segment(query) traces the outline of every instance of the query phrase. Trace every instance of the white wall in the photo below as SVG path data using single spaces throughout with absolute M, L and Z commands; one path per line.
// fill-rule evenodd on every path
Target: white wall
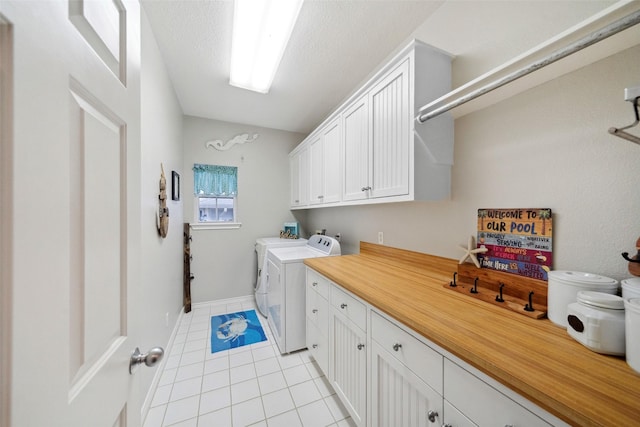
M 171 201 L 171 170 L 183 174 L 182 165 L 183 151 L 181 134 L 183 114 L 167 73 L 155 40 L 142 7 L 141 28 L 142 57 L 141 76 L 141 136 L 142 142 L 141 187 L 141 246 L 142 250 L 141 283 L 133 284 L 142 287 L 141 297 L 144 305 L 144 311 L 141 315 L 141 339 L 138 344 L 142 352 L 156 346 L 166 346 L 182 307 L 183 240 L 182 235 L 182 202 Z M 161 164 L 163 164 L 167 183 L 168 206 L 170 223 L 167 237 L 163 240 L 158 234 L 155 219 L 159 206 L 158 201 Z M 156 369 L 141 369 L 138 374 L 142 376 L 141 393 L 145 395 Z
M 193 256 L 191 271 L 195 277 L 191 285 L 192 303 L 251 295 L 255 281 L 256 269 L 254 246 L 257 237 L 278 236 L 284 222 L 296 220 L 288 208 L 290 191 L 288 154 L 305 136 L 289 132 L 186 116 L 184 120 L 183 140 L 184 144 L 183 190 L 184 217 L 186 222 L 194 222 L 193 171 L 193 163 L 234 166 L 238 167 L 238 218 L 242 225 L 239 229 L 223 230 L 192 230 L 191 252 Z M 261 135 L 256 141 L 234 146 L 227 151 L 219 151 L 213 148 L 205 148 L 205 142 L 213 140 L 229 141 L 232 137 L 245 133 Z
M 640 45 L 486 108 L 455 120 L 455 147 L 451 201 L 419 202 L 309 210 L 306 229 L 327 228 L 329 233 L 342 232 L 344 252 L 358 252 L 359 241 L 377 242 L 377 231 L 384 231 L 384 244 L 457 259 L 463 254 L 457 245 L 465 245 L 469 236 L 476 234 L 476 216 L 478 208 L 549 208 L 553 209 L 554 231 L 553 242 L 554 268 L 598 273 L 619 279 L 629 276 L 626 263 L 619 254 L 624 251 L 634 252 L 634 244 L 640 233 L 640 146 L 609 135 L 606 130 L 612 126 L 623 126 L 634 120 L 630 103 L 623 101 L 623 88 L 640 85 Z

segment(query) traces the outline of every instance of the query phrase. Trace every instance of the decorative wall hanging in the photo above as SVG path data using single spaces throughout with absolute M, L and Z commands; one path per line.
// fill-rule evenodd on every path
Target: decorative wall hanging
M 233 145 L 240 144 L 249 143 L 255 141 L 260 135 L 256 133 L 251 136 L 247 133 L 234 136 L 231 140 L 227 141 L 226 143 L 221 140 L 206 141 L 205 148 L 213 147 L 218 150 L 223 151 L 229 150 Z
M 541 280 L 547 280 L 547 273 L 552 267 L 552 248 L 553 222 L 551 209 L 545 208 L 533 208 L 529 209 L 478 209 L 477 240 L 478 247 L 485 247 L 489 250 L 483 254 L 478 254 L 478 259 L 482 267 L 501 271 Z
M 162 163 L 161 164 L 161 175 L 159 183 L 159 187 L 160 191 L 159 196 L 159 208 L 156 219 L 156 223 L 158 231 L 161 237 L 164 238 L 167 236 L 169 223 L 169 211 L 166 205 L 166 180 Z

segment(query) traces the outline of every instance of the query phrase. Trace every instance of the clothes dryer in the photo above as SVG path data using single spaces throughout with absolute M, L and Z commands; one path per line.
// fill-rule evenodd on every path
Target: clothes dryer
M 256 239 L 255 247 L 255 251 L 257 255 L 257 276 L 254 288 L 255 301 L 259 312 L 266 317 L 268 316 L 267 303 L 267 282 L 266 278 L 267 264 L 267 252 L 268 248 L 301 246 L 307 245 L 307 239 L 286 239 L 278 237 L 265 237 Z
M 306 269 L 304 265 L 304 259 L 328 256 L 336 256 L 341 254 L 340 243 L 334 238 L 323 235 L 312 235 L 305 246 L 278 248 L 269 249 L 267 253 L 268 309 L 268 323 L 278 347 L 283 355 L 306 347 L 305 307 L 306 287 Z

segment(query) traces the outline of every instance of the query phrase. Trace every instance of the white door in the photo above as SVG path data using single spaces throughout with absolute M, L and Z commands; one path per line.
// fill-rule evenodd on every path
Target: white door
M 104 1 L 1 1 L 0 12 L 11 28 L 13 98 L 10 107 L 13 126 L 10 140 L 12 176 L 11 203 L 1 207 L 11 212 L 2 219 L 10 224 L 13 233 L 9 236 L 10 260 L 1 262 L 11 273 L 8 287 L 12 294 L 11 339 L 9 343 L 11 359 L 11 426 L 16 427 L 43 426 L 139 426 L 141 402 L 135 375 L 129 375 L 129 358 L 136 345 L 136 289 L 139 284 L 140 240 L 140 10 L 137 1 L 122 0 Z

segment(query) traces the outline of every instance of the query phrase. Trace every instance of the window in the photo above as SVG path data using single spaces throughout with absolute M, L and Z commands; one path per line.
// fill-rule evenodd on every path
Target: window
M 237 167 L 227 166 L 194 164 L 194 210 L 195 222 L 202 224 L 237 225 Z

